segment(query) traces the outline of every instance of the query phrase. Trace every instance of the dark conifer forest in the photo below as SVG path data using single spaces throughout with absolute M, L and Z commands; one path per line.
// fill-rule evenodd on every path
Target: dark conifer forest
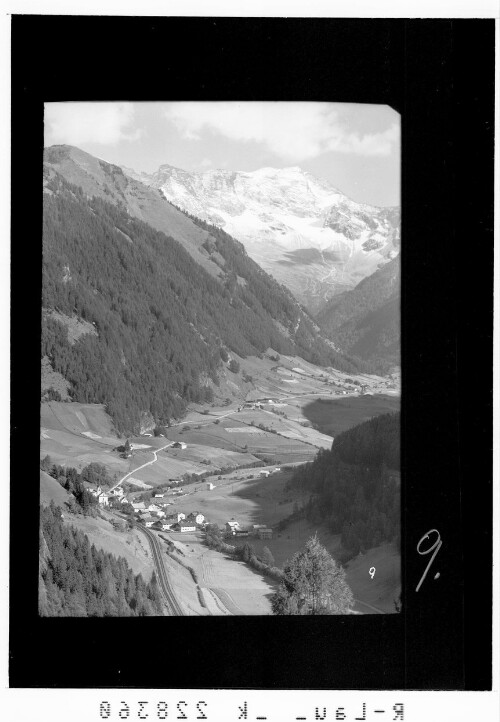
M 211 401 L 221 363 L 221 347 L 243 356 L 260 354 L 270 347 L 283 354 L 298 354 L 315 364 L 330 365 L 345 371 L 368 370 L 363 363 L 339 355 L 318 334 L 313 323 L 288 293 L 249 258 L 241 245 L 221 231 L 211 227 L 208 242 L 224 261 L 219 280 L 208 274 L 179 243 L 128 214 L 124 206 L 110 204 L 99 198 L 86 196 L 81 189 L 68 183 L 56 173 L 46 179 L 44 196 L 42 354 L 70 384 L 70 398 L 83 403 L 104 403 L 118 430 L 137 433 L 142 412 L 150 412 L 159 425 L 181 416 L 189 402 Z M 88 333 L 70 342 L 66 327 L 50 311 L 91 323 L 97 333 Z
M 341 540 L 350 557 L 384 542 L 394 541 L 399 544 L 400 536 L 400 413 L 381 415 L 339 434 L 335 439 L 330 450 L 321 450 L 314 461 L 301 467 L 290 482 L 311 494 L 304 511 L 311 522 L 327 524 L 333 534 L 342 534 Z
M 154 573 L 151 582 L 146 583 L 141 575 L 134 575 L 125 559 L 116 557 L 91 545 L 87 536 L 75 528 L 62 524 L 60 508 L 51 503 L 49 507 L 40 509 L 39 557 L 40 561 L 39 598 L 39 612 L 41 616 L 77 616 L 86 617 L 99 616 L 157 616 L 163 614 L 160 591 Z

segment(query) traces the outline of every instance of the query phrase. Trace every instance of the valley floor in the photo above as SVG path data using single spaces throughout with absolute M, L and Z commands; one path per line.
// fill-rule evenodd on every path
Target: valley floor
M 115 449 L 121 442 L 102 406 L 56 402 L 41 404 L 41 458 L 48 454 L 54 463 L 81 469 L 93 460 L 105 464 L 116 484 L 125 476 L 124 488 L 131 501 L 150 487 L 166 486 L 172 479 L 180 480 L 184 474 L 209 474 L 197 483 L 185 485 L 182 495 L 166 492 L 169 513 L 199 511 L 210 522 L 222 526 L 233 517 L 243 526 L 257 524 L 273 526 L 292 513 L 295 502 L 303 501 L 286 488 L 295 466 L 313 460 L 319 448 L 330 448 L 335 433 L 399 406 L 398 389 L 385 379 L 373 376 L 354 376 L 313 366 L 299 358 L 267 356 L 263 359 L 251 358 L 242 360 L 242 371 L 255 378 L 245 400 L 236 396 L 207 408 L 193 407 L 182 421 L 170 425 L 167 438 L 147 436 L 130 439 L 134 449 L 132 459 L 122 459 Z M 206 547 L 199 532 L 167 535 L 184 554 L 175 555 L 194 569 L 199 579 L 200 595 L 189 571 L 167 553 L 167 542 L 161 541 L 166 569 L 186 615 L 271 614 L 270 599 L 277 584 L 246 566 Z M 346 576 L 357 601 L 355 610 L 361 613 L 391 613 L 399 593 L 400 577 L 399 551 L 385 544 L 350 562 Z M 149 579 L 154 567 L 147 539 L 139 530 L 125 532 L 114 527 L 111 513 L 103 511 L 100 519 L 65 513 L 65 520 L 83 530 L 95 545 L 127 560 L 134 571 Z M 321 543 L 335 556 L 340 539 L 310 525 L 304 520 L 291 524 L 271 540 L 248 539 L 258 552 L 267 545 L 279 567 L 304 545 L 305 541 L 317 531 Z M 41 503 L 63 503 L 64 489 L 46 474 L 41 481 Z M 364 385 L 370 394 L 361 395 L 355 381 Z M 263 478 L 261 471 L 274 471 L 279 464 L 280 471 Z M 172 447 L 177 440 L 186 443 L 186 449 Z M 367 572 L 373 565 L 377 570 L 373 579 Z M 207 483 L 212 482 L 215 488 L 208 490 Z

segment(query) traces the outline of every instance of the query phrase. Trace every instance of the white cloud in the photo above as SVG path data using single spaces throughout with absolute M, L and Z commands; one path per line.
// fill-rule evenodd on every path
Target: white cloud
M 107 145 L 112 145 L 124 140 L 130 141 L 135 140 L 141 136 L 141 130 L 132 130 L 131 126 L 134 120 L 134 108 L 131 103 L 119 102 L 69 102 L 65 103 L 45 103 L 45 127 L 46 145 L 56 143 L 80 144 L 89 142 Z
M 337 110 L 327 103 L 289 102 L 202 102 L 181 102 L 170 104 L 164 112 L 166 118 L 173 122 L 185 139 L 200 140 L 202 131 L 210 131 L 236 141 L 263 143 L 270 151 L 287 160 L 300 161 L 315 157 L 325 152 L 332 151 L 365 155 L 389 155 L 399 141 L 399 125 L 395 123 L 383 132 L 361 134 L 349 131 L 343 125 Z

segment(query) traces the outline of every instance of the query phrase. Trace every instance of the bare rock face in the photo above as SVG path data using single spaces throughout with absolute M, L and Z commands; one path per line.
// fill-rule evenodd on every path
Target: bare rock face
M 326 181 L 317 178 L 297 167 L 281 169 L 265 168 L 249 173 L 220 170 L 210 170 L 200 173 L 190 173 L 169 165 L 162 165 L 157 172 L 150 175 L 123 169 L 125 173 L 145 184 L 162 192 L 166 199 L 189 213 L 220 227 L 243 244 L 251 257 L 265 270 L 290 289 L 297 299 L 315 313 L 333 296 L 351 288 L 398 254 L 400 241 L 399 231 L 400 219 L 399 208 L 379 208 L 354 202 Z
M 153 431 L 156 425 L 153 415 L 148 411 L 144 411 L 146 412 L 142 412 L 140 420 L 140 427 L 139 431 L 140 435 Z

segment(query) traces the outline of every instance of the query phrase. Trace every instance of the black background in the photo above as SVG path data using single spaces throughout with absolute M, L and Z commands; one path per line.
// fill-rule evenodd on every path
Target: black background
M 201 688 L 222 687 L 360 689 L 486 689 L 491 686 L 492 446 L 493 154 L 494 20 L 382 20 L 161 18 L 118 18 L 13 16 L 12 27 L 12 412 L 10 631 L 10 685 L 16 687 L 132 687 Z M 403 537 L 403 611 L 400 615 L 344 617 L 249 618 L 41 619 L 37 617 L 40 335 L 43 102 L 69 100 L 142 100 L 296 100 L 388 103 L 402 114 L 403 411 L 402 415 Z M 444 544 L 418 594 L 414 591 L 429 559 L 416 554 L 417 541 L 431 528 L 438 528 Z

